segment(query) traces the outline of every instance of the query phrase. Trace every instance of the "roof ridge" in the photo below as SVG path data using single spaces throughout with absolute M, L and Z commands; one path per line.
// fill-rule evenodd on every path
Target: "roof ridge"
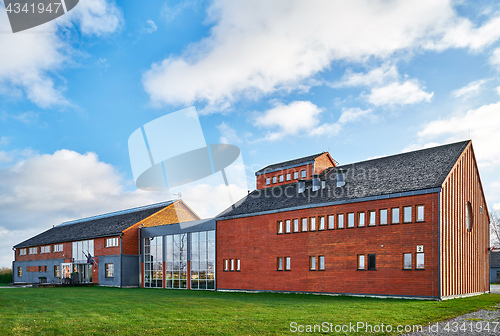
M 309 155 L 298 158 L 288 160 L 274 163 L 267 165 L 256 172 L 257 173 L 267 169 L 268 168 L 272 166 L 283 165 L 284 165 L 285 168 L 287 163 L 291 163 L 295 161 L 299 161 L 305 159 L 311 158 L 316 158 L 328 152 L 324 151 L 323 152 Z

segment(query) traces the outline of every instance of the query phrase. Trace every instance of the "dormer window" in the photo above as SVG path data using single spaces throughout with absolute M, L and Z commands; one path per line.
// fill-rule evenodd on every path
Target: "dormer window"
M 271 178 L 270 180 L 270 178 L 266 178 L 266 185 L 270 185 Z
M 342 169 L 338 169 L 337 172 L 337 183 L 336 185 L 337 187 L 341 187 L 345 185 L 346 183 L 345 175 L 347 171 L 348 170 Z
M 298 184 L 297 189 L 298 187 L 298 193 L 303 193 L 305 190 L 305 181 L 303 180 L 299 180 L 297 184 Z
M 312 191 L 316 191 L 320 189 L 321 187 L 321 182 L 318 175 L 313 175 L 312 182 Z

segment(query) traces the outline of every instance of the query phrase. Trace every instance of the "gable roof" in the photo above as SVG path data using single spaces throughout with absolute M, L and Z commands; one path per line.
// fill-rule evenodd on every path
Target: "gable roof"
M 136 208 L 81 219 L 63 223 L 33 237 L 14 246 L 14 248 L 18 248 L 45 245 L 49 244 L 67 242 L 90 239 L 121 234 L 121 232 L 162 209 L 172 205 L 175 201 L 164 202 Z
M 254 174 L 257 175 L 255 176 L 274 171 L 281 170 L 285 168 L 290 168 L 298 166 L 307 164 L 308 163 L 312 163 L 316 158 L 327 152 L 323 152 L 321 153 L 291 160 L 278 163 L 269 165 L 261 169 Z
M 297 193 L 297 183 L 291 183 L 268 188 L 255 190 L 234 205 L 217 216 L 221 218 L 241 217 L 263 213 L 337 204 L 388 197 L 387 195 L 395 194 L 401 196 L 408 194 L 423 193 L 441 186 L 453 166 L 470 141 L 464 141 L 456 143 L 405 153 L 364 161 L 326 169 L 320 176 L 325 182 L 325 188 L 314 192 L 309 188 L 304 193 Z M 336 187 L 336 176 L 339 169 L 345 169 L 347 183 L 342 187 Z M 305 186 L 310 188 L 312 181 L 307 181 Z

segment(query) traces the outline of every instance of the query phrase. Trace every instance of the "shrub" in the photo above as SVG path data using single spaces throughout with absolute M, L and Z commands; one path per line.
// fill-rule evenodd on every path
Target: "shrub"
M 0 269 L 0 283 L 11 283 L 13 278 L 12 275 L 12 270 L 11 268 L 3 267 L 1 268 Z

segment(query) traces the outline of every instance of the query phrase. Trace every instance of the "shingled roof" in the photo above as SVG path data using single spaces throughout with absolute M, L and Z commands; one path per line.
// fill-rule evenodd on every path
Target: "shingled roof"
M 391 156 L 364 161 L 326 169 L 321 175 L 321 179 L 325 181 L 325 188 L 315 191 L 310 190 L 311 181 L 307 181 L 305 193 L 297 193 L 297 182 L 263 189 L 255 190 L 238 202 L 232 207 L 219 214 L 218 218 L 241 217 L 259 213 L 282 211 L 332 204 L 338 204 L 365 200 L 376 199 L 385 195 L 405 195 L 441 187 L 443 182 L 455 163 L 470 141 L 465 141 Z M 347 183 L 342 187 L 336 187 L 337 175 L 340 168 L 347 170 L 346 175 Z
M 261 169 L 254 174 L 256 175 L 260 175 L 266 172 L 268 172 L 282 169 L 290 167 L 294 167 L 300 165 L 306 164 L 307 163 L 312 162 L 318 157 L 325 153 L 326 152 L 321 153 L 304 157 L 296 159 L 269 165 Z
M 33 237 L 14 246 L 14 248 L 19 248 L 82 240 L 115 235 L 119 234 L 124 230 L 166 207 L 172 204 L 174 200 L 141 207 L 135 208 L 82 219 L 74 221 L 63 223 Z

